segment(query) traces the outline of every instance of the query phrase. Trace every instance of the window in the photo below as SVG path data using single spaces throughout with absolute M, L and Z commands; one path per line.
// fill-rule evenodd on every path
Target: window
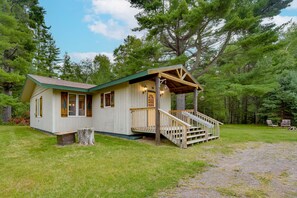
M 42 95 L 39 100 L 39 116 L 42 117 L 42 105 L 43 107 L 42 102 Z
M 105 100 L 105 107 L 110 107 L 111 105 L 111 93 L 106 93 L 104 94 Z
M 42 117 L 42 106 L 43 108 L 42 95 L 40 98 L 36 98 L 35 101 L 35 117 Z
M 112 91 L 110 92 L 109 92 L 103 94 L 102 92 L 101 97 L 101 108 L 106 107 L 114 107 L 115 103 L 114 105 L 114 91 Z
M 69 116 L 76 116 L 76 94 L 69 94 Z
M 92 95 L 87 95 L 87 114 L 86 112 L 87 116 L 88 117 L 92 117 Z
M 72 94 L 68 94 L 68 100 L 69 98 L 68 105 L 69 103 L 68 114 L 70 116 L 86 116 L 86 95 Z
M 39 100 L 35 99 L 35 117 L 37 117 L 38 111 L 38 101 Z

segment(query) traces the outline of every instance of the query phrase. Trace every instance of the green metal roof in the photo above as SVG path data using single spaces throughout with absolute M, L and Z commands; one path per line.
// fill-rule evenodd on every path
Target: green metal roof
M 175 66 L 171 66 L 156 68 L 148 69 L 147 71 L 143 71 L 135 74 L 112 81 L 97 86 L 83 83 L 79 83 L 67 81 L 56 79 L 45 77 L 33 75 L 27 75 L 26 83 L 29 79 L 30 80 L 40 86 L 45 88 L 60 89 L 58 90 L 74 91 L 86 93 L 89 93 L 113 86 L 117 85 L 144 77 L 157 74 L 159 72 L 178 69 L 181 68 L 185 70 L 188 74 L 195 84 L 198 84 L 200 89 L 202 89 L 202 88 L 196 80 L 197 79 L 193 78 L 191 74 L 187 72 L 187 70 L 181 65 L 173 65 Z
M 145 71 L 141 72 L 125 77 L 119 79 L 106 83 L 99 85 L 95 87 L 89 89 L 89 92 L 97 91 L 105 88 L 117 85 L 122 83 L 127 82 L 131 80 L 137 79 L 138 78 L 143 77 L 148 75 L 148 71 Z

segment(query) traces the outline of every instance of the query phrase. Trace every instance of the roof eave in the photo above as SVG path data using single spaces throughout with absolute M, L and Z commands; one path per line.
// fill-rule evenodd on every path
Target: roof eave
M 127 82 L 128 82 L 135 79 L 143 77 L 148 75 L 148 71 L 143 71 L 132 75 L 121 78 L 107 83 L 105 83 L 89 89 L 88 91 L 91 92 L 97 91 L 102 89 L 117 85 Z

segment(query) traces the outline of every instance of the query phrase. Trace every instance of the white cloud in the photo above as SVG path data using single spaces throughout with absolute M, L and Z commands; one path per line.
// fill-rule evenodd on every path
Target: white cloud
M 101 54 L 106 55 L 111 61 L 112 63 L 114 59 L 113 54 L 114 53 L 106 52 L 71 52 L 73 53 L 69 53 L 69 57 L 70 56 L 72 61 L 76 62 L 80 62 L 82 60 L 89 59 L 93 60 L 96 55 Z
M 84 20 L 88 25 L 89 30 L 95 33 L 100 34 L 108 38 L 115 39 L 119 40 L 124 38 L 128 35 L 135 35 L 141 37 L 144 33 L 134 32 L 130 29 L 137 27 L 137 21 L 134 16 L 139 12 L 139 10 L 131 7 L 129 2 L 126 0 L 92 0 L 92 6 L 91 10 L 89 14 L 85 15 Z
M 101 21 L 96 21 L 88 26 L 91 31 L 95 33 L 101 34 L 104 36 L 115 39 L 120 39 L 125 37 L 128 32 L 125 28 L 126 27 L 122 26 L 116 21 L 112 19 L 110 19 L 105 23 Z
M 138 9 L 134 8 L 131 7 L 130 3 L 126 0 L 92 0 L 93 10 L 96 14 L 106 14 L 111 15 L 114 19 L 125 22 L 126 23 L 131 27 L 131 26 L 135 26 L 138 24 L 137 23 L 134 17 L 139 11 Z
M 275 16 L 273 19 L 274 23 L 279 26 L 280 25 L 281 25 L 290 21 L 293 23 L 297 23 L 297 16 L 283 16 L 277 15 L 279 16 Z
M 291 25 L 293 23 L 297 23 L 297 16 L 282 16 L 278 15 L 272 18 L 267 18 L 263 20 L 264 25 L 265 23 L 269 23 L 273 22 L 278 26 L 282 25 L 289 22 L 293 22 L 287 26 L 287 27 Z
M 291 6 L 286 9 L 297 9 L 297 0 L 293 0 L 290 5 Z

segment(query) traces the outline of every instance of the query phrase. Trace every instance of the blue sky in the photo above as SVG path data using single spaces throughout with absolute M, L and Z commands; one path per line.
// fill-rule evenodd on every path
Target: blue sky
M 75 62 L 86 58 L 93 58 L 96 54 L 101 53 L 111 57 L 115 48 L 122 44 L 124 38 L 129 34 L 133 34 L 139 37 L 143 34 L 142 33 L 136 32 L 132 32 L 131 28 L 137 27 L 137 23 L 133 16 L 139 11 L 135 8 L 131 8 L 129 2 L 126 0 L 40 0 L 40 5 L 46 9 L 46 24 L 51 27 L 51 31 L 58 47 L 60 48 L 61 56 L 67 51 Z M 279 25 L 292 19 L 293 21 L 297 22 L 297 0 L 295 0 L 291 3 L 291 7 L 283 10 L 281 14 L 273 19 L 275 23 Z

